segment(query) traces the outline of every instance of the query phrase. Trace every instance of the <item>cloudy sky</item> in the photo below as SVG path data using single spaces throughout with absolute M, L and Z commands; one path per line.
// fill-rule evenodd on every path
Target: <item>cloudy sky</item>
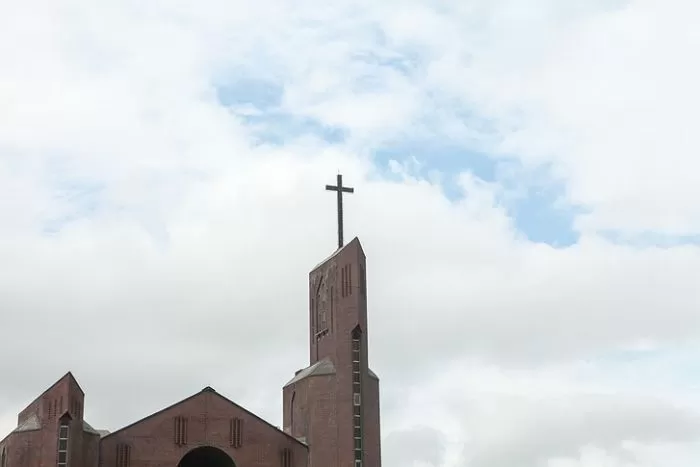
M 277 425 L 281 424 L 281 386 L 307 362 L 307 273 L 335 247 L 335 197 L 322 188 L 340 171 L 357 192 L 346 200 L 346 237 L 360 236 L 368 256 L 370 364 L 382 379 L 384 467 L 692 467 L 700 464 L 700 165 L 696 110 L 700 104 L 698 5 L 691 0 L 336 0 L 332 2 L 267 0 L 100 0 L 0 0 L 0 437 L 14 427 L 17 412 L 66 371 L 72 370 L 87 393 L 85 415 L 93 426 L 113 430 L 209 385 Z

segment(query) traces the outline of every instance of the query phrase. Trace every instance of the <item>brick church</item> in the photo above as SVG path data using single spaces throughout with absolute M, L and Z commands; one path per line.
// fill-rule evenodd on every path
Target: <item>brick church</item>
M 94 429 L 84 418 L 85 394 L 72 374 L 66 374 L 19 413 L 17 427 L 0 442 L 0 467 L 364 467 L 381 467 L 379 381 L 368 365 L 366 264 L 364 251 L 357 237 L 344 246 L 342 239 L 342 193 L 353 191 L 342 186 L 342 178 L 338 175 L 338 187 L 325 187 L 338 193 L 339 248 L 309 273 L 309 366 L 297 372 L 283 388 L 283 431 L 209 387 L 185 399 L 113 432 Z

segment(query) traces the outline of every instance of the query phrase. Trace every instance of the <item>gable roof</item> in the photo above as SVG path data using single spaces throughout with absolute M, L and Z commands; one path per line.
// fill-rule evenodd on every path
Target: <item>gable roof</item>
M 222 395 L 209 386 L 207 386 L 199 392 L 168 406 L 145 417 L 113 432 L 107 433 L 102 436 L 103 439 L 122 432 L 130 428 L 155 417 L 179 405 L 195 398 L 205 393 L 212 393 L 238 409 L 272 429 L 282 434 L 286 437 L 298 444 L 308 449 L 307 445 L 250 411 Z
M 330 359 L 327 357 L 318 361 L 312 365 L 296 373 L 296 375 L 287 383 L 283 386 L 285 387 L 311 376 L 331 375 L 336 373 L 335 367 Z
M 41 423 L 39 417 L 35 414 L 31 414 L 25 421 L 17 426 L 12 432 L 13 433 L 25 432 L 30 431 L 36 431 L 41 429 Z

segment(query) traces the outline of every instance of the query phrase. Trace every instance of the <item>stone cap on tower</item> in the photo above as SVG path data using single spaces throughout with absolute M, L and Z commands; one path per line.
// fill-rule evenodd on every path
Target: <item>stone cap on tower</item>
M 332 362 L 329 358 L 324 358 L 308 367 L 297 372 L 293 378 L 288 383 L 283 386 L 286 387 L 297 382 L 309 377 L 316 376 L 323 376 L 336 374 L 336 369 Z

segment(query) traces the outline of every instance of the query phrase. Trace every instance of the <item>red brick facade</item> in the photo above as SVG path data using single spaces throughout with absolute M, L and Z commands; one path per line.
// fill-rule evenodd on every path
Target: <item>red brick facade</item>
M 367 310 L 364 255 L 359 240 L 355 239 L 310 273 L 310 367 L 300 371 L 283 389 L 284 430 L 280 430 L 209 388 L 113 433 L 97 432 L 83 418 L 84 393 L 70 372 L 32 402 L 18 415 L 18 427 L 0 442 L 0 467 L 192 467 L 196 464 L 211 467 L 381 467 L 378 378 L 369 369 L 367 357 Z
M 192 448 L 203 446 L 213 446 L 228 454 L 236 467 L 254 466 L 263 467 L 283 467 L 282 460 L 285 449 L 290 452 L 294 467 L 306 467 L 308 451 L 305 445 L 227 399 L 209 387 L 201 392 L 127 427 L 103 437 L 100 444 L 100 467 L 175 467 Z M 125 455 L 117 453 L 123 445 L 128 459 L 119 461 Z

